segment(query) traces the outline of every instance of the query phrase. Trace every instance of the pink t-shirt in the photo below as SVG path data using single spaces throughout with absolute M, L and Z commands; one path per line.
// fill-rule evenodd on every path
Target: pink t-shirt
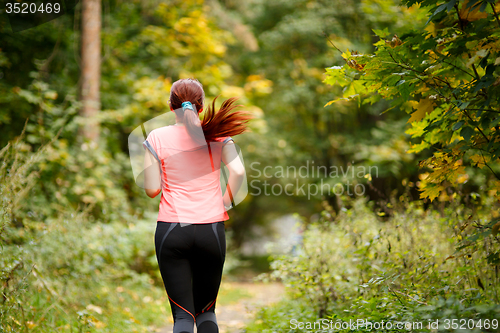
M 214 142 L 209 142 L 205 145 L 201 145 L 192 139 L 185 126 L 166 126 L 150 131 L 147 140 L 156 153 L 161 163 L 161 184 L 162 194 L 159 208 L 158 221 L 169 222 L 198 223 L 206 223 L 224 221 L 229 218 L 223 204 L 220 180 L 221 154 L 224 143 L 227 138 L 219 138 Z

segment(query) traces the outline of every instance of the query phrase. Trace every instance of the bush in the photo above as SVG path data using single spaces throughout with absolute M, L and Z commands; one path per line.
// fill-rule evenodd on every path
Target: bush
M 312 321 L 323 319 L 345 321 L 363 319 L 373 322 L 389 321 L 422 322 L 426 325 L 429 321 L 439 319 L 441 324 L 440 330 L 447 331 L 443 319 L 472 319 L 476 320 L 497 319 L 500 311 L 498 296 L 499 287 L 496 273 L 499 269 L 487 257 L 497 252 L 499 245 L 496 237 L 486 233 L 482 238 L 474 236 L 479 234 L 474 229 L 488 230 L 491 211 L 478 212 L 474 228 L 467 207 L 453 203 L 445 210 L 444 215 L 432 210 L 425 210 L 419 202 L 410 203 L 405 209 L 393 209 L 393 216 L 383 223 L 362 198 L 352 203 L 352 209 L 344 209 L 331 223 L 328 210 L 322 213 L 323 219 L 307 226 L 300 250 L 296 254 L 277 257 L 272 263 L 271 277 L 282 281 L 288 287 L 290 300 L 283 303 L 276 308 L 261 311 L 256 324 L 249 326 L 250 331 L 300 331 L 291 329 L 289 320 Z M 464 239 L 475 239 L 479 241 L 470 246 L 456 246 Z M 478 332 L 482 329 L 462 330 Z M 482 331 L 495 331 L 491 328 Z M 357 331 L 365 331 L 359 327 Z
M 26 212 L 26 195 L 33 192 L 39 172 L 35 171 L 47 150 L 46 145 L 35 153 L 30 152 L 27 145 L 20 138 L 1 150 L 2 164 L 0 168 L 0 197 L 2 201 L 0 219 L 1 254 L 0 259 L 0 285 L 2 296 L 0 303 L 0 332 L 45 332 L 54 330 L 72 332 L 145 332 L 153 330 L 153 325 L 163 324 L 168 312 L 168 301 L 160 281 L 152 242 L 154 238 L 154 217 L 147 221 L 116 221 L 108 223 L 98 222 L 89 218 L 89 212 L 75 210 L 70 206 L 62 206 L 57 214 L 52 214 L 41 221 L 36 218 L 41 207 L 34 206 Z M 19 211 L 26 213 L 21 220 Z

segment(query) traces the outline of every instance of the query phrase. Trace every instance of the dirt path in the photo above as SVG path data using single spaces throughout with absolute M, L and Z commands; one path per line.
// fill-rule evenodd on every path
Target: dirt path
M 246 323 L 250 322 L 259 308 L 279 301 L 282 296 L 285 288 L 279 283 L 245 282 L 226 282 L 222 281 L 218 304 L 216 310 L 220 333 L 242 333 Z M 162 333 L 171 333 L 173 326 L 171 317 L 170 322 L 158 332 Z

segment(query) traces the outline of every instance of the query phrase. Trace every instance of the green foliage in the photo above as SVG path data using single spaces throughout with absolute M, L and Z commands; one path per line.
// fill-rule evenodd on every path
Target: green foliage
M 458 241 L 473 236 L 473 227 L 462 217 L 471 211 L 457 202 L 445 210 L 444 217 L 438 212 L 423 209 L 422 205 L 416 202 L 403 209 L 396 210 L 391 218 L 385 222 L 380 221 L 362 199 L 352 203 L 352 208 L 346 209 L 331 223 L 331 215 L 327 210 L 323 214 L 323 219 L 316 223 L 309 224 L 304 234 L 303 244 L 296 253 L 277 257 L 272 263 L 274 270 L 270 276 L 280 279 L 288 288 L 290 300 L 272 308 L 261 311 L 255 324 L 250 325 L 249 332 L 302 331 L 290 329 L 290 320 L 313 321 L 324 319 L 345 321 L 363 319 L 373 322 L 387 321 L 422 322 L 458 318 L 481 320 L 498 318 L 500 310 L 498 295 L 500 285 L 496 274 L 497 264 L 489 262 L 483 255 L 467 247 L 457 246 Z M 477 248 L 488 248 L 487 253 L 496 253 L 500 247 L 497 241 L 491 238 Z M 490 220 L 490 211 L 487 206 L 473 218 L 478 222 Z M 451 331 L 442 326 L 439 331 Z
M 153 249 L 150 245 L 155 223 L 140 221 L 134 224 L 127 224 L 122 222 L 106 223 L 91 222 L 88 212 L 79 212 L 67 207 L 59 207 L 59 212 L 41 221 L 35 217 L 41 215 L 39 207 L 27 208 L 25 201 L 40 184 L 36 182 L 41 172 L 35 167 L 44 162 L 51 147 L 50 143 L 41 147 L 36 153 L 30 152 L 30 147 L 21 137 L 6 146 L 0 153 L 2 160 L 0 171 L 0 190 L 2 201 L 0 220 L 0 274 L 2 298 L 0 302 L 0 326 L 3 332 L 17 332 L 22 331 L 45 332 L 49 330 L 116 332 L 147 331 L 148 326 L 164 324 L 161 320 L 167 313 L 167 301 L 160 280 Z
M 27 327 L 30 332 L 45 332 L 52 329 L 67 331 L 77 331 L 83 328 L 92 332 L 127 332 L 148 331 L 149 325 L 163 325 L 163 318 L 168 315 L 168 302 L 162 286 L 155 284 L 149 273 L 157 271 L 154 249 L 150 246 L 154 225 L 149 222 L 141 222 L 136 225 L 89 223 L 84 214 L 75 213 L 42 223 L 31 224 L 28 228 L 7 231 L 9 238 L 22 238 L 30 242 L 21 248 L 15 245 L 3 245 L 2 258 L 0 265 L 3 275 L 3 292 L 5 296 L 0 307 L 1 313 L 0 326 L 7 332 L 16 332 Z M 137 271 L 143 262 L 143 267 L 152 267 L 142 272 Z
M 345 61 L 344 66 L 335 66 L 327 69 L 326 83 L 343 87 L 342 98 L 332 101 L 355 100 L 362 103 L 373 103 L 383 98 L 392 102 L 393 106 L 410 113 L 408 133 L 415 140 L 408 153 L 419 153 L 428 148 L 433 155 L 420 162 L 420 166 L 430 170 L 420 184 L 421 197 L 432 200 L 452 187 L 467 180 L 464 165 L 468 164 L 481 168 L 487 167 L 496 180 L 489 183 L 490 188 L 497 192 L 500 184 L 496 163 L 500 156 L 499 121 L 500 99 L 498 66 L 500 62 L 498 4 L 490 1 L 452 1 L 447 2 L 417 1 L 406 1 L 409 11 L 417 14 L 428 11 L 427 25 L 411 29 L 393 29 L 398 34 L 391 37 L 388 29 L 374 31 L 381 39 L 373 45 L 377 48 L 373 53 L 361 54 L 354 52 L 346 52 L 342 55 Z
M 27 88 L 17 90 L 17 95 L 36 110 L 30 117 L 26 125 L 26 139 L 24 143 L 29 149 L 45 146 L 38 164 L 31 166 L 37 171 L 38 180 L 30 194 L 15 213 L 16 217 L 22 220 L 23 218 L 43 220 L 66 207 L 78 208 L 91 207 L 92 217 L 104 221 L 112 221 L 126 218 L 135 213 L 142 213 L 141 209 L 133 211 L 130 207 L 127 192 L 123 190 L 132 177 L 127 156 L 122 152 L 106 150 L 106 145 L 80 141 L 78 131 L 79 125 L 85 120 L 77 115 L 79 104 L 70 90 L 61 104 L 57 102 L 58 93 L 50 88 L 49 84 L 36 78 Z
M 16 212 L 22 207 L 23 201 L 34 186 L 38 175 L 32 168 L 36 163 L 40 161 L 44 149 L 39 150 L 37 153 L 31 153 L 31 147 L 19 137 L 15 140 L 9 143 L 0 150 L 0 157 L 2 161 L 0 168 L 0 193 L 1 197 L 0 214 L 0 236 L 2 235 L 2 231 L 9 223 L 20 223 L 15 217 Z

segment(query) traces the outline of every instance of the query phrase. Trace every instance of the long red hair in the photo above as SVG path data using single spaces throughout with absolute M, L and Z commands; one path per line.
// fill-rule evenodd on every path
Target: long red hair
M 198 80 L 192 79 L 182 79 L 173 83 L 170 94 L 170 106 L 183 121 L 190 135 L 197 140 L 204 140 L 200 136 L 201 132 L 198 127 L 201 125 L 205 141 L 213 141 L 218 137 L 234 136 L 242 133 L 247 130 L 247 123 L 252 117 L 247 111 L 235 111 L 235 109 L 243 105 L 236 105 L 237 98 L 230 98 L 223 102 L 219 110 L 215 112 L 215 104 L 217 96 L 208 107 L 201 123 L 198 120 L 198 114 L 188 109 L 182 111 L 182 103 L 188 101 L 195 106 L 198 113 L 203 109 L 205 96 L 202 84 Z

